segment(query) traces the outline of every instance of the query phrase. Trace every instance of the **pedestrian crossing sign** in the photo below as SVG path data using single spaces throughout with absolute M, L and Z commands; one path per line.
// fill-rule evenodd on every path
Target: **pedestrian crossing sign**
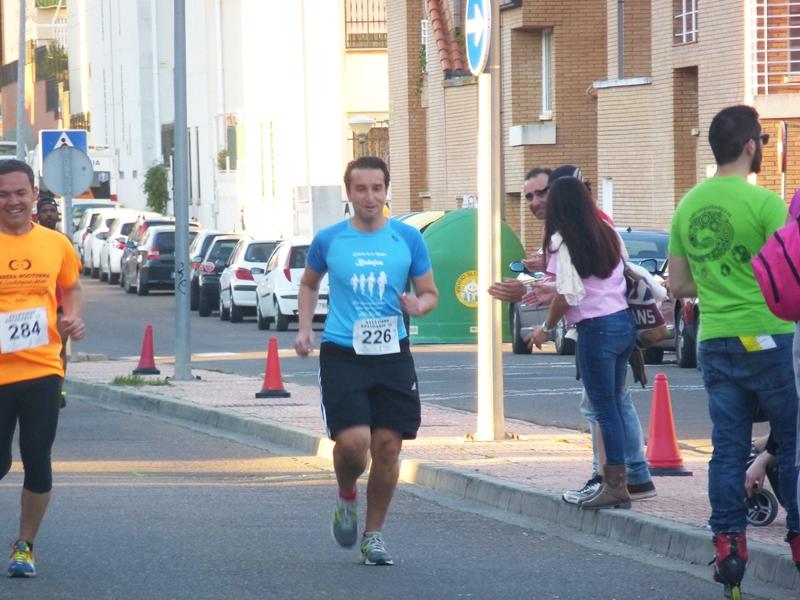
M 88 130 L 72 129 L 70 130 L 41 130 L 39 133 L 39 146 L 41 154 L 41 164 L 43 164 L 49 153 L 58 148 L 65 147 L 74 147 L 87 153 L 88 149 Z

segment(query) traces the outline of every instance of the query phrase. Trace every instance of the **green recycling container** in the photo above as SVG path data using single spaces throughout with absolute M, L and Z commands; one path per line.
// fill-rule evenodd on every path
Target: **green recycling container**
M 434 278 L 439 294 L 439 301 L 436 309 L 423 317 L 411 317 L 409 334 L 413 343 L 433 344 L 462 343 L 477 343 L 477 296 L 478 286 L 477 263 L 477 209 L 462 209 L 449 212 L 428 226 L 422 233 L 431 257 Z M 508 267 L 509 263 L 524 258 L 524 249 L 516 235 L 506 223 L 501 222 L 501 277 L 517 277 Z M 503 303 L 503 341 L 510 341 L 507 303 Z

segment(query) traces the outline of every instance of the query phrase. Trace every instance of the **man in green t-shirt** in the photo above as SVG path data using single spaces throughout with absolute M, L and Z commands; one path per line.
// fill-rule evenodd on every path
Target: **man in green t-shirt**
M 792 358 L 793 324 L 775 318 L 767 307 L 750 266 L 751 257 L 759 251 L 770 235 L 786 221 L 787 210 L 784 201 L 772 192 L 747 182 L 748 175 L 760 172 L 762 149 L 769 136 L 761 131 L 757 112 L 749 106 L 733 106 L 718 112 L 709 128 L 709 142 L 717 163 L 717 174 L 692 188 L 681 201 L 674 214 L 670 239 L 670 284 L 676 297 L 699 296 L 702 313 L 699 350 L 699 360 L 708 397 L 712 425 L 713 454 L 709 466 L 710 521 L 716 551 L 715 578 L 728 586 L 739 586 L 747 558 L 745 484 L 746 461 L 750 451 L 753 418 L 759 405 L 769 419 L 772 433 L 779 445 L 778 457 L 782 496 L 786 499 L 788 537 L 795 562 L 800 570 L 800 523 L 797 506 L 797 471 L 795 464 L 797 397 L 793 375 Z

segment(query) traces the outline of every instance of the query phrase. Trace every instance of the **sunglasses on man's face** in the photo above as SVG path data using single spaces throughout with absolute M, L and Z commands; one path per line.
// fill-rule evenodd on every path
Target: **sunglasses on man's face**
M 536 197 L 544 198 L 547 194 L 549 190 L 549 186 L 541 190 L 537 190 L 533 192 L 529 192 L 525 194 L 525 198 L 529 201 Z
M 758 137 L 762 145 L 767 145 L 771 136 L 767 133 L 761 133 Z

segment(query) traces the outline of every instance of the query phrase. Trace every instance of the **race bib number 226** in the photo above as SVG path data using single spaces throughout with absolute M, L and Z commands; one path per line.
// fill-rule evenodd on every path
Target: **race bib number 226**
M 46 308 L 41 307 L 6 313 L 0 313 L 0 353 L 11 353 L 34 348 L 49 344 Z
M 397 323 L 397 317 L 387 317 L 362 319 L 355 321 L 353 333 L 353 346 L 357 355 L 378 355 L 400 353 Z

